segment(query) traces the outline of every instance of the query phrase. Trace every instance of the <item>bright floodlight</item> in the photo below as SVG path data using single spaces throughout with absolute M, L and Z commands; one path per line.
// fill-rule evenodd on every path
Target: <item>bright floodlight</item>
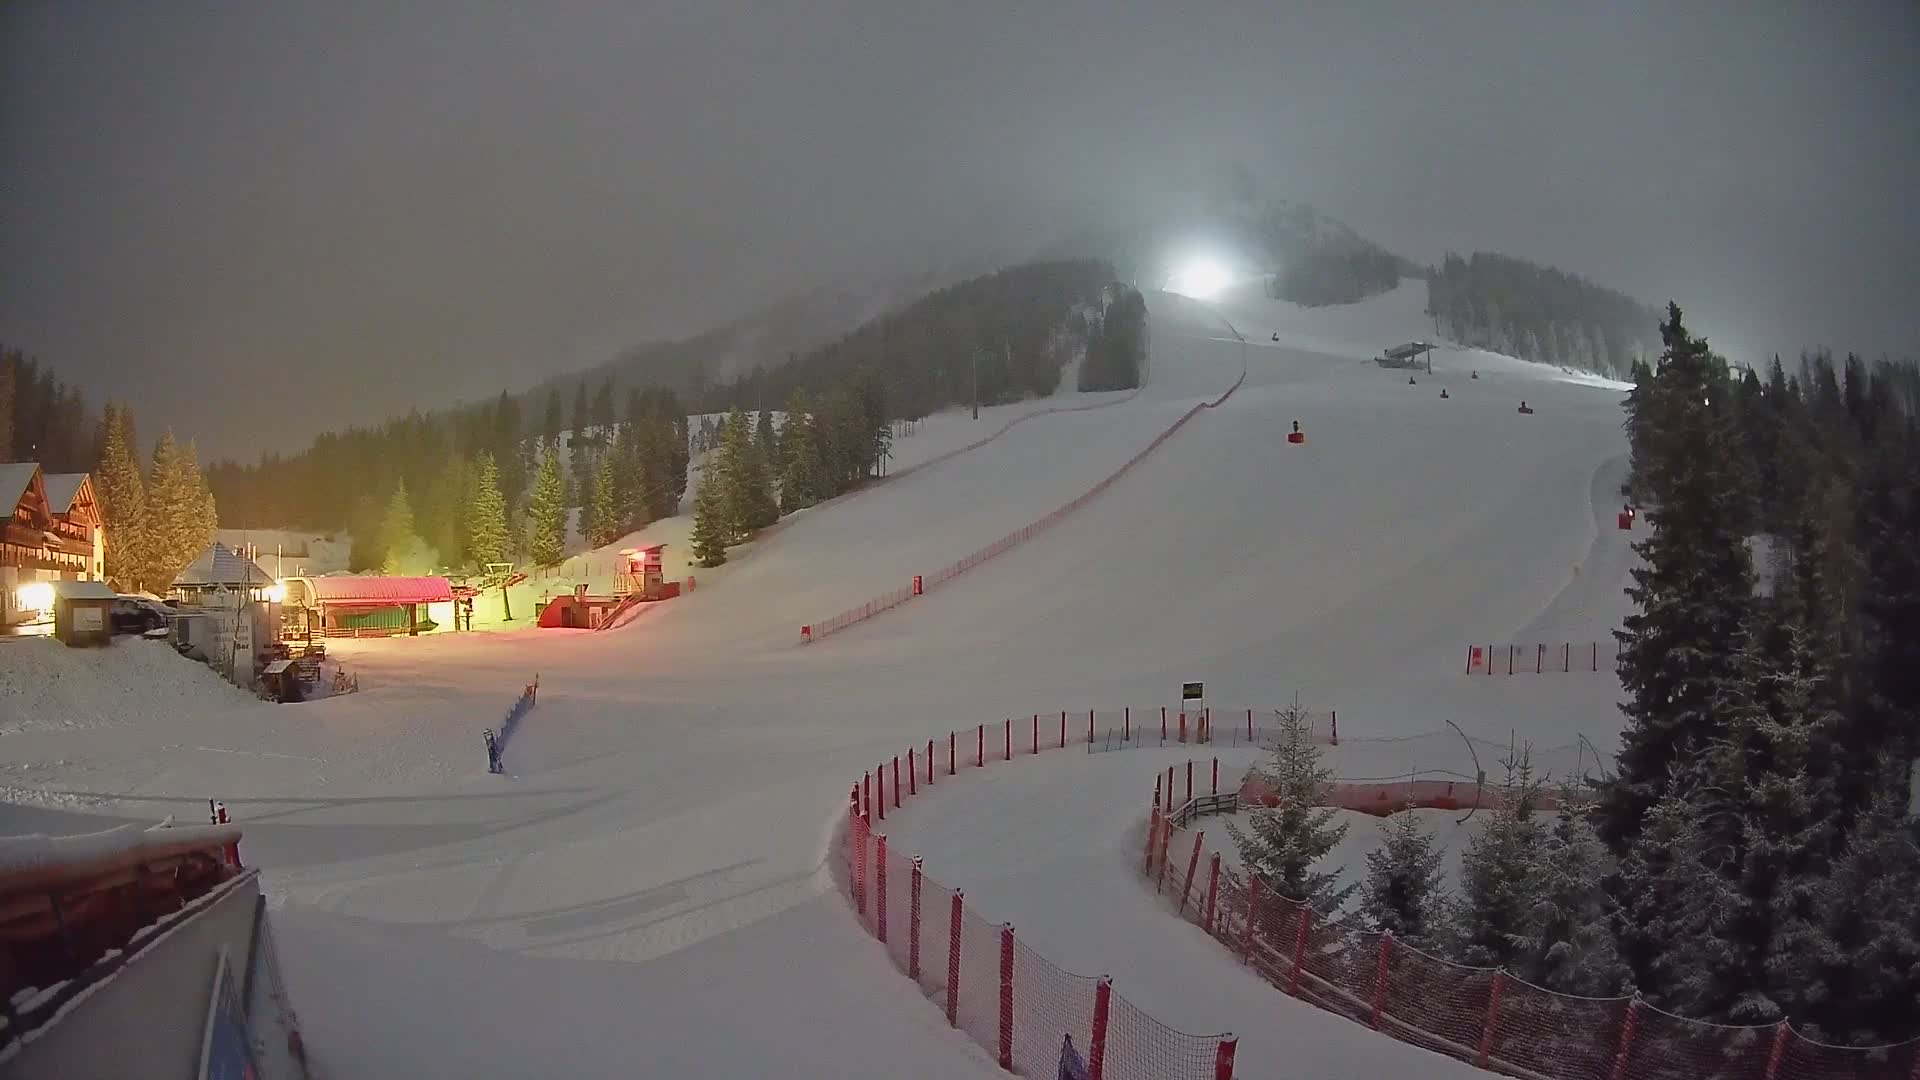
M 1219 294 L 1232 283 L 1232 275 L 1225 265 L 1211 258 L 1201 257 L 1190 260 L 1178 268 L 1168 279 L 1167 291 L 1203 300 L 1210 299 Z
M 20 606 L 24 610 L 43 611 L 52 607 L 55 593 L 51 584 L 44 582 L 31 582 L 20 586 L 16 590 L 16 596 Z

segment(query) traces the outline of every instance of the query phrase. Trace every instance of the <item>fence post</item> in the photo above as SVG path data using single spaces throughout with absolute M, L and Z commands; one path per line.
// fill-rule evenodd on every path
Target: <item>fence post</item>
M 863 815 L 857 819 L 851 832 L 854 849 L 854 888 L 856 895 L 856 908 L 863 921 L 867 912 L 866 889 L 868 819 Z
M 1765 1080 L 1776 1080 L 1785 1052 L 1790 1033 L 1790 1028 L 1787 1020 L 1783 1018 L 1777 1025 L 1765 1073 Z
M 1145 863 L 1143 869 L 1143 873 L 1150 876 L 1152 872 L 1154 847 L 1158 831 L 1161 814 L 1159 782 L 1156 777 L 1156 788 L 1147 837 Z
M 892 760 L 893 780 L 893 801 L 896 809 L 901 808 L 900 773 L 900 759 L 896 754 Z
M 1315 913 L 1311 906 L 1303 903 L 1296 933 L 1288 991 L 1290 995 L 1298 997 L 1300 981 L 1310 925 Z
M 921 921 L 921 906 L 923 875 L 922 858 L 917 855 L 912 857 L 910 876 L 910 905 L 909 978 L 917 981 L 920 975 Z
M 917 795 L 918 771 L 915 756 L 915 748 L 910 747 L 907 758 L 908 766 L 907 772 L 909 785 L 908 794 L 912 796 Z
M 1204 706 L 1201 719 L 1201 741 L 1207 743 L 1212 742 L 1211 718 L 1211 711 L 1210 706 Z
M 1371 1014 L 1371 1026 L 1377 1029 L 1385 1006 L 1389 962 L 1393 940 L 1392 931 L 1387 931 L 1382 936 L 1378 956 Z
M 1209 859 L 1210 867 L 1204 914 L 1204 927 L 1210 936 L 1214 934 L 1214 925 L 1220 868 L 1220 852 L 1214 852 Z
M 1504 989 L 1505 973 L 1504 968 L 1495 972 L 1490 989 L 1489 1005 L 1477 1054 L 1476 1066 L 1482 1069 L 1488 1068 L 1488 1063 L 1495 1038 L 1499 1017 L 1499 1010 Z
M 877 820 L 885 821 L 886 800 L 884 762 L 874 770 L 877 799 Z
M 876 834 L 876 919 L 877 939 L 884 944 L 887 940 L 887 843 L 885 833 Z
M 1166 779 L 1166 797 L 1165 807 L 1169 813 L 1173 810 L 1173 800 L 1172 795 L 1174 788 L 1174 782 L 1175 778 L 1174 767 L 1170 765 L 1167 770 Z
M 984 724 L 977 725 L 976 768 L 984 768 Z
M 1612 1080 L 1624 1080 L 1631 1057 L 1643 1000 L 1636 994 L 1630 1003 L 1623 1024 L 1610 1076 Z
M 1034 713 L 1032 728 L 1032 753 L 1037 755 L 1039 749 L 1038 744 L 1038 715 Z M 1062 726 L 1064 731 L 1064 719 L 1065 713 L 1061 714 L 1063 719 Z
M 1164 744 L 1168 737 L 1168 730 L 1166 709 L 1163 705 L 1160 709 L 1161 731 L 1161 742 Z
M 1537 643 L 1536 668 L 1536 674 L 1543 674 L 1544 670 L 1544 655 L 1545 647 L 1544 643 Z
M 1215 1080 L 1234 1080 L 1234 1068 L 1237 1049 L 1237 1037 L 1230 1033 L 1221 1035 L 1217 1049 L 1214 1076 Z
M 1191 893 L 1201 851 L 1204 834 L 1204 830 L 1195 830 L 1194 841 L 1180 899 L 1179 913 L 1184 916 L 1184 907 L 1188 897 Z
M 1219 767 L 1217 755 L 1212 759 L 1211 782 L 1211 794 L 1217 795 L 1219 791 L 1218 785 L 1219 777 Z
M 1597 640 L 1592 643 L 1592 671 L 1597 672 L 1597 649 L 1598 645 Z
M 1005 756 L 1004 760 L 1010 761 L 1011 757 L 1011 722 L 1009 717 L 1004 720 L 1004 752 Z
M 1181 744 L 1185 744 L 1188 740 L 1187 733 L 1187 715 L 1184 708 L 1179 711 L 1178 718 L 1178 740 Z
M 1570 643 L 1563 643 L 1563 672 L 1570 672 Z
M 1248 903 L 1247 922 L 1244 928 L 1241 952 L 1246 962 L 1251 963 L 1255 930 L 1258 916 L 1260 893 L 1260 881 L 1256 875 L 1248 873 Z
M 1104 1071 L 1110 1010 L 1111 978 L 1103 975 L 1097 982 L 1088 1056 L 1088 1080 L 1104 1080 Z
M 1159 846 L 1160 862 L 1160 872 L 1158 877 L 1156 891 L 1164 892 L 1168 868 L 1170 861 L 1170 849 L 1173 827 L 1170 813 L 1162 817 L 1162 828 Z
M 1131 742 L 1130 706 L 1123 707 L 1123 742 Z
M 1185 777 L 1186 788 L 1185 790 L 1187 802 L 1191 802 L 1193 795 L 1193 762 L 1191 758 L 1186 764 Z
M 935 781 L 935 742 L 930 738 L 926 754 L 927 770 L 927 783 L 931 786 Z
M 864 794 L 863 803 L 863 813 L 870 815 L 872 811 L 872 775 L 863 773 L 862 785 Z
M 1248 744 L 1252 745 L 1254 741 L 1253 709 L 1249 707 L 1246 711 L 1246 728 Z
M 951 897 L 948 972 L 946 1010 L 950 1026 L 957 1027 L 957 1004 L 960 980 L 961 932 L 963 913 L 963 892 L 956 889 Z
M 1004 1070 L 1011 1072 L 1014 1017 L 1013 983 L 1014 977 L 1014 931 L 1011 923 L 1002 926 L 1000 956 L 999 1036 L 998 1045 L 1000 1067 Z
M 949 776 L 955 775 L 957 765 L 956 736 L 954 732 L 950 731 L 949 746 Z
M 1331 744 L 1335 746 L 1339 746 L 1339 741 L 1337 719 L 1337 709 L 1330 711 L 1330 736 Z

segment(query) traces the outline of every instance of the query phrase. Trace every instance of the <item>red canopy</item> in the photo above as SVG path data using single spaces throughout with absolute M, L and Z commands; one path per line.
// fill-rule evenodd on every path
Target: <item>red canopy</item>
M 326 576 L 306 579 L 310 587 L 311 601 L 317 605 L 344 606 L 378 606 L 448 602 L 453 598 L 450 582 L 444 577 Z

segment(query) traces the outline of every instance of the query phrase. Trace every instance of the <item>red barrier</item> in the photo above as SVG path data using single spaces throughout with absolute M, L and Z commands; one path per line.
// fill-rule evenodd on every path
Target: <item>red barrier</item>
M 1470 675 L 1483 671 L 1490 675 L 1503 673 L 1508 675 L 1527 674 L 1523 661 L 1519 658 L 1525 654 L 1526 644 L 1508 645 L 1504 673 L 1495 658 L 1495 646 L 1469 645 L 1466 673 Z M 1550 643 L 1537 642 L 1532 644 L 1535 655 L 1534 674 L 1543 674 L 1547 671 L 1545 659 Z M 1572 660 L 1573 642 L 1561 642 L 1561 673 L 1573 673 Z M 1589 641 L 1589 663 L 1586 671 L 1599 673 L 1599 641 Z
M 1222 866 L 1217 886 L 1209 882 L 1212 916 L 1202 904 L 1188 914 L 1184 904 L 1168 906 L 1224 944 L 1277 988 L 1300 1000 L 1374 1028 L 1386 1035 L 1500 1074 L 1556 1080 L 1667 1080 L 1708 1075 L 1738 1080 L 1911 1080 L 1920 1063 L 1920 1039 L 1881 1048 L 1837 1046 L 1810 1039 L 1783 1023 L 1745 1027 L 1690 1021 L 1647 1005 L 1637 998 L 1583 998 L 1556 994 L 1494 970 L 1458 965 L 1400 943 L 1391 935 L 1320 917 L 1307 905 L 1273 896 L 1260 882 Z M 1167 833 L 1192 834 L 1196 851 L 1204 841 L 1199 831 L 1166 823 Z
M 910 877 L 910 902 L 909 978 L 917 981 L 920 976 L 921 923 L 921 912 L 923 862 L 920 856 L 916 855 L 912 859 Z
M 887 846 L 885 833 L 875 834 L 876 848 L 876 937 L 884 945 L 887 941 Z
M 949 1024 L 957 1027 L 957 1011 L 960 983 L 961 934 L 963 923 L 963 893 L 959 890 L 954 890 L 951 897 L 948 977 L 946 1001 Z

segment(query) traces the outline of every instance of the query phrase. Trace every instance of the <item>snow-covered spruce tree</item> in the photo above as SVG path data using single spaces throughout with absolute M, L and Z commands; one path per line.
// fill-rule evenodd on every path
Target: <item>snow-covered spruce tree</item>
M 1418 817 L 1408 808 L 1381 822 L 1382 845 L 1367 853 L 1367 876 L 1360 889 L 1360 912 L 1375 929 L 1392 932 L 1399 940 L 1417 947 L 1429 947 L 1444 922 L 1449 898 L 1442 868 L 1442 856 L 1432 835 L 1423 828 Z
M 1617 993 L 1628 975 L 1614 938 L 1611 902 L 1602 884 L 1611 870 L 1611 860 L 1590 822 L 1591 803 L 1584 793 L 1569 788 L 1561 792 L 1561 806 L 1543 844 L 1527 891 L 1533 901 L 1523 920 L 1521 954 L 1513 970 L 1528 981 L 1558 992 L 1586 996 L 1609 996 Z
M 1738 483 L 1726 463 L 1735 446 L 1729 418 L 1726 364 L 1686 331 L 1677 306 L 1669 305 L 1669 319 L 1661 328 L 1665 348 L 1651 384 L 1636 390 L 1627 422 L 1632 433 L 1637 497 L 1648 506 L 1649 536 L 1633 545 L 1643 564 L 1630 570 L 1635 584 L 1626 591 L 1638 607 L 1616 634 L 1624 648 L 1620 669 L 1627 695 L 1618 776 L 1603 787 L 1597 826 L 1617 855 L 1629 846 L 1644 814 L 1667 790 L 1672 764 L 1692 760 L 1725 726 L 1712 704 L 1736 673 L 1729 648 L 1751 605 L 1751 572 L 1741 527 L 1743 516 Z
M 694 522 L 690 540 L 692 553 L 702 567 L 712 568 L 724 564 L 727 558 L 726 550 L 731 530 L 726 518 L 727 509 L 723 478 L 718 473 L 718 463 L 714 457 L 710 457 L 695 502 Z
M 1688 1017 L 1710 1016 L 1730 1002 L 1721 974 L 1736 961 L 1737 951 L 1729 941 L 1728 922 L 1737 900 L 1723 875 L 1726 852 L 1715 849 L 1701 828 L 1702 809 L 1691 799 L 1697 792 L 1687 777 L 1679 776 L 1648 813 L 1620 867 L 1619 941 L 1637 987 L 1653 1004 Z
M 559 561 L 564 550 L 567 516 L 565 484 L 562 478 L 558 450 L 550 447 L 543 456 L 528 503 L 529 531 L 527 541 L 529 558 L 537 565 L 552 565 Z
M 623 533 L 624 520 L 616 504 L 615 494 L 617 473 L 617 459 L 621 452 L 617 447 L 602 451 L 600 465 L 595 472 L 589 507 L 589 543 L 594 547 L 606 546 Z
M 1462 962 L 1480 967 L 1512 967 L 1527 948 L 1526 921 L 1534 906 L 1533 887 L 1541 880 L 1537 865 L 1543 850 L 1544 830 L 1536 813 L 1542 785 L 1533 775 L 1529 747 L 1522 746 L 1502 760 L 1506 772 L 1497 803 L 1481 833 L 1474 837 L 1462 859 L 1461 895 L 1454 932 Z
M 753 435 L 756 448 L 763 466 L 771 473 L 777 469 L 778 461 L 777 435 L 771 408 L 762 408 L 756 418 Z
M 1292 899 L 1305 901 L 1324 914 L 1341 906 L 1356 886 L 1336 887 L 1337 876 L 1314 867 L 1346 834 L 1347 824 L 1336 822 L 1337 810 L 1321 805 L 1324 792 L 1333 779 L 1332 771 L 1320 765 L 1321 750 L 1312 740 L 1308 713 L 1296 704 L 1277 711 L 1280 738 L 1264 767 L 1256 767 L 1255 774 L 1273 788 L 1274 805 L 1249 811 L 1249 828 L 1243 831 L 1230 821 L 1226 828 L 1240 851 L 1243 867 L 1260 879 L 1262 884 Z
M 1836 861 L 1824 898 L 1823 929 L 1834 950 L 1823 959 L 1828 1000 L 1809 1004 L 1807 1016 L 1829 1038 L 1860 1044 L 1886 1043 L 1909 1038 L 1920 1025 L 1920 822 L 1904 817 L 1906 778 L 1886 769 L 1876 795 L 1855 822 L 1845 850 Z
M 779 442 L 780 456 L 780 511 L 787 514 L 812 505 L 818 500 L 821 485 L 819 447 L 814 422 L 810 412 L 811 404 L 803 391 L 795 391 L 787 405 L 787 418 Z
M 472 493 L 467 511 L 469 558 L 483 567 L 488 563 L 507 562 L 511 556 L 511 545 L 508 533 L 506 506 L 499 487 L 497 466 L 491 453 L 484 450 L 477 454 Z
M 131 409 L 107 404 L 103 424 L 103 447 L 98 472 L 98 493 L 107 528 L 106 576 L 125 592 L 147 587 L 150 561 L 148 551 L 150 545 L 146 486 L 136 459 Z
M 390 497 L 381 525 L 381 536 L 383 551 L 382 572 L 388 575 L 400 575 L 423 572 L 432 559 L 418 533 L 410 499 L 403 479 L 399 479 Z

